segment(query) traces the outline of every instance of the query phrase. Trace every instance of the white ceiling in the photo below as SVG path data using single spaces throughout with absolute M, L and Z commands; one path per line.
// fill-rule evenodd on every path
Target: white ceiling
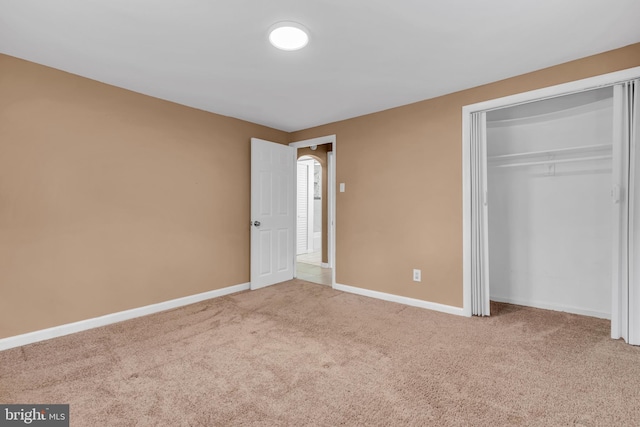
M 640 0 L 249 0 L 0 0 L 0 52 L 148 95 L 288 131 L 303 129 L 419 101 L 635 43 L 640 41 Z M 311 41 L 305 50 L 294 52 L 279 51 L 268 44 L 267 31 L 272 24 L 284 20 L 298 21 L 310 30 Z

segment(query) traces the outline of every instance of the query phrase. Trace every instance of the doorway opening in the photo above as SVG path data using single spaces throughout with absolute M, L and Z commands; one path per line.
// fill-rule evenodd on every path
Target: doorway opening
M 611 306 L 614 229 L 613 222 L 615 213 L 610 195 L 613 182 L 613 87 L 609 86 L 489 111 L 486 116 L 487 186 L 490 299 L 494 301 L 535 307 L 611 319 Z
M 308 263 L 320 265 L 322 253 L 321 237 L 322 233 L 322 166 L 319 161 L 311 156 L 304 155 L 298 158 L 297 163 L 296 226 L 296 254 L 299 260 L 304 260 Z
M 296 208 L 296 243 L 295 277 L 311 282 L 331 286 L 335 283 L 335 202 L 335 134 L 330 136 L 295 142 L 289 145 L 297 149 Z
M 327 285 L 331 285 L 331 271 L 328 267 L 328 253 L 324 249 L 327 244 L 327 233 L 326 220 L 328 211 L 327 194 L 327 144 L 319 148 L 316 146 L 307 150 L 303 149 L 298 150 L 297 170 L 296 213 L 296 266 L 297 278 L 316 283 Z M 314 154 L 307 154 L 308 150 L 313 150 Z

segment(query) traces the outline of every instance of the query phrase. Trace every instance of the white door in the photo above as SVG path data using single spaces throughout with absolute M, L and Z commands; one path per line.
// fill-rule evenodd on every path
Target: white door
M 629 247 L 628 230 L 629 218 L 628 214 L 629 178 L 629 143 L 624 131 L 624 106 L 623 85 L 615 85 L 614 90 L 613 146 L 612 175 L 613 224 L 612 255 L 612 288 L 611 335 L 613 339 L 623 338 L 627 343 L 629 338 L 628 329 L 628 301 L 629 279 L 628 251 Z
M 333 219 L 335 215 L 335 172 L 334 151 L 327 152 L 327 160 L 328 172 L 327 181 L 328 187 L 327 191 L 328 201 L 328 218 L 327 222 L 328 228 L 328 268 L 334 268 L 333 264 L 335 249 L 335 243 L 334 239 L 335 233 L 335 224 Z
M 297 255 L 313 252 L 313 226 L 314 222 L 313 213 L 313 198 L 314 160 L 298 160 L 297 165 Z
M 292 279 L 294 274 L 295 210 L 294 192 L 296 160 L 296 149 L 288 146 L 258 139 L 252 137 L 251 142 L 251 289 L 255 289 Z
M 615 85 L 614 90 L 614 153 L 613 186 L 612 194 L 614 202 L 614 224 L 618 234 L 614 242 L 614 280 L 612 304 L 611 335 L 613 339 L 622 338 L 629 344 L 640 345 L 640 267 L 637 254 L 640 247 L 640 189 L 638 177 L 640 170 L 640 133 L 637 128 L 640 121 L 640 78 Z

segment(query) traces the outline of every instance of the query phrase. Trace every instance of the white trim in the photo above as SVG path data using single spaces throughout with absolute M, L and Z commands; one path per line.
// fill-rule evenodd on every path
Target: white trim
M 640 77 L 640 66 L 628 69 L 535 90 L 463 106 L 462 111 L 462 156 L 463 202 L 463 304 L 464 315 L 471 316 L 471 212 L 470 157 L 470 115 L 475 112 L 486 111 L 544 99 L 551 98 L 612 85 Z M 613 317 L 617 313 L 612 313 Z
M 610 313 L 582 309 L 566 305 L 549 303 L 522 299 L 505 297 L 505 298 L 492 295 L 490 300 L 496 302 L 513 304 L 541 309 L 563 312 L 587 316 L 605 319 L 611 319 Z
M 472 317 L 471 284 L 471 219 L 471 152 L 470 154 L 471 138 L 470 131 L 471 113 L 467 112 L 463 107 L 462 118 L 462 126 L 463 130 L 462 141 L 462 153 L 463 167 L 462 165 L 463 221 L 462 227 L 463 235 L 463 310 L 464 316 Z
M 231 294 L 250 289 L 250 283 L 244 283 L 215 290 L 136 308 L 109 314 L 93 318 L 44 329 L 11 337 L 0 339 L 0 351 L 33 343 L 63 336 L 140 317 L 164 311 Z
M 534 101 L 562 96 L 570 94 L 612 85 L 640 77 L 640 67 L 635 67 L 626 70 L 605 74 L 570 82 L 512 95 L 485 101 L 469 105 L 463 107 L 463 113 L 469 114 L 473 112 L 486 111 L 530 102 Z
M 327 153 L 327 160 L 328 172 L 327 183 L 328 187 L 327 191 L 328 201 L 328 211 L 327 226 L 329 227 L 328 242 L 328 262 L 326 268 L 333 268 L 335 257 L 335 217 L 336 195 L 336 186 L 335 179 L 336 175 L 334 157 L 334 152 L 332 151 Z
M 327 220 L 328 226 L 332 221 L 334 226 L 329 226 L 329 236 L 333 250 L 328 253 L 329 257 L 329 264 L 332 269 L 332 287 L 335 288 L 336 284 L 336 272 L 335 263 L 336 255 L 335 251 L 336 233 L 336 209 L 337 201 L 335 198 L 335 188 L 336 178 L 337 144 L 336 135 L 334 134 L 290 143 L 289 146 L 296 148 L 300 148 L 309 147 L 315 145 L 332 144 L 333 162 L 333 166 L 332 170 L 328 170 L 328 186 L 332 181 L 332 192 L 328 192 L 328 197 L 334 196 L 333 199 L 332 209 L 329 209 L 329 216 Z M 296 240 L 294 228 L 294 243 Z M 294 261 L 294 274 L 296 264 Z M 294 184 L 294 192 L 296 190 Z
M 628 270 L 628 290 L 626 303 L 627 307 L 628 338 L 627 343 L 640 346 L 640 261 L 638 256 L 640 251 L 640 187 L 639 183 L 640 171 L 640 79 L 634 79 L 634 83 L 627 86 L 627 98 L 629 102 L 629 109 L 625 125 L 628 141 L 630 145 L 629 158 L 629 171 L 628 200 L 629 216 L 628 237 L 628 257 L 629 261 Z
M 320 267 L 325 269 L 330 268 L 329 263 L 321 263 Z
M 407 297 L 375 291 L 367 289 L 335 283 L 334 289 L 349 293 L 402 304 L 436 311 L 454 315 L 463 316 L 465 315 L 463 308 L 455 307 Z

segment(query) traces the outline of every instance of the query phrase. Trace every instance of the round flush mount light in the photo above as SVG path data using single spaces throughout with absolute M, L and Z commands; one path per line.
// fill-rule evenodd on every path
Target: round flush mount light
M 309 40 L 309 37 L 307 29 L 299 23 L 288 21 L 275 23 L 269 30 L 269 41 L 276 48 L 287 51 L 293 51 L 301 49 L 307 45 Z

